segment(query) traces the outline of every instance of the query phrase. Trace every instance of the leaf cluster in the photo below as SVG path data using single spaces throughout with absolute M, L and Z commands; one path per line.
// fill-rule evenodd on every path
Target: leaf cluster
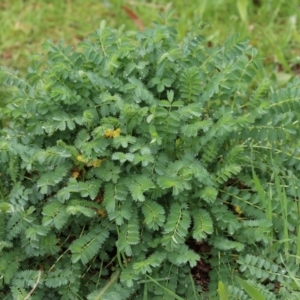
M 295 138 L 298 134 L 300 82 L 295 80 L 279 92 L 271 92 L 269 82 L 263 82 L 253 90 L 253 79 L 260 65 L 256 58 L 256 50 L 236 35 L 229 37 L 223 46 L 210 48 L 201 34 L 201 26 L 195 26 L 181 44 L 177 42 L 175 29 L 167 21 L 137 33 L 107 28 L 104 23 L 74 50 L 61 44 L 46 44 L 46 62 L 29 70 L 25 81 L 3 69 L 6 85 L 12 87 L 14 97 L 9 104 L 6 117 L 11 120 L 9 126 L 2 130 L 0 141 L 1 204 L 0 225 L 0 242 L 1 298 L 12 299 L 82 299 L 131 299 L 174 299 L 174 294 L 187 300 L 196 298 L 194 284 L 189 274 L 201 259 L 211 265 L 208 295 L 215 298 L 219 279 L 229 285 L 231 296 L 242 293 L 232 273 L 238 272 L 248 279 L 264 286 L 267 294 L 282 295 L 273 287 L 277 281 L 284 285 L 285 296 L 292 292 L 292 279 L 282 274 L 286 266 L 275 258 L 278 251 L 285 251 L 288 267 L 299 261 L 300 250 L 297 205 L 299 178 L 299 143 Z M 206 244 L 210 254 L 189 247 L 191 243 Z M 294 180 L 293 187 L 284 188 L 287 175 Z M 284 238 L 292 240 L 291 246 L 279 241 Z M 294 268 L 289 271 L 297 277 L 299 272 Z

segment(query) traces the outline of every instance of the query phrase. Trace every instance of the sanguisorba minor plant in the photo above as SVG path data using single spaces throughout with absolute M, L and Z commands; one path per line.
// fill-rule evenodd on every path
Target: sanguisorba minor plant
M 160 299 L 198 299 L 204 292 L 209 299 L 217 299 L 218 281 L 228 288 L 230 299 L 248 299 L 247 295 L 234 276 L 242 277 L 269 299 L 292 299 L 296 295 L 295 280 L 299 274 L 299 212 L 296 201 L 299 196 L 299 143 L 295 137 L 299 135 L 299 80 L 278 92 L 271 92 L 268 80 L 255 87 L 255 74 L 260 65 L 255 61 L 256 51 L 236 35 L 230 36 L 222 47 L 208 47 L 197 25 L 180 44 L 176 39 L 176 31 L 167 19 L 142 32 L 125 32 L 105 27 L 105 23 L 75 50 L 61 45 L 46 44 L 47 55 L 30 68 L 26 79 L 19 78 L 11 71 L 4 69 L 5 83 L 13 95 L 5 117 L 10 120 L 0 138 L 1 210 L 0 299 Z M 196 286 L 190 271 L 201 261 L 210 266 L 208 286 Z M 197 252 L 192 245 L 205 245 L 206 253 Z M 285 192 L 286 202 L 280 198 L 280 186 Z M 293 180 L 291 186 L 287 176 Z

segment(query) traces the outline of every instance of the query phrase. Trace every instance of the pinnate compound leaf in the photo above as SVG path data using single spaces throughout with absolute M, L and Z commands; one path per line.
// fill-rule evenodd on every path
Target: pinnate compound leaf
M 108 231 L 103 228 L 99 225 L 98 228 L 96 227 L 92 229 L 86 234 L 85 234 L 77 239 L 70 245 L 69 249 L 72 253 L 72 262 L 75 263 L 80 260 L 83 264 L 87 264 L 98 252 L 100 248 L 109 235 Z
M 65 225 L 68 220 L 68 215 L 66 212 L 65 206 L 63 206 L 63 204 L 58 201 L 52 201 L 44 207 L 43 212 L 42 211 L 43 217 L 42 222 L 43 226 L 48 226 L 52 224 L 58 229 L 60 229 Z
M 130 178 L 128 181 L 128 187 L 133 199 L 136 201 L 145 201 L 145 198 L 144 193 L 150 189 L 156 188 L 155 187 L 155 186 L 151 179 L 144 175 L 141 175 L 141 176 Z
M 53 186 L 60 182 L 65 176 L 67 174 L 68 168 L 65 166 L 58 166 L 54 171 L 50 171 L 44 174 L 38 179 L 37 184 L 38 188 L 40 188 L 40 192 L 43 194 L 47 194 L 49 191 L 49 186 Z
M 120 282 L 124 284 L 129 288 L 133 286 L 134 282 L 135 281 L 139 279 L 139 274 L 136 273 L 133 269 L 132 264 L 125 268 L 123 269 L 120 276 Z
M 134 273 L 138 274 L 140 273 L 144 274 L 149 273 L 151 273 L 153 267 L 157 267 L 161 265 L 161 263 L 165 260 L 166 256 L 166 253 L 162 252 L 156 252 L 146 259 L 142 261 L 134 263 L 133 266 Z
M 181 128 L 183 134 L 188 137 L 196 137 L 201 129 L 204 132 L 206 132 L 210 127 L 213 123 L 212 120 L 204 120 L 202 121 L 198 121 L 194 123 L 185 125 Z
M 67 285 L 70 281 L 70 280 L 73 276 L 71 267 L 70 269 L 64 269 L 56 268 L 53 272 L 49 272 L 49 273 L 45 281 L 45 285 L 51 288 L 57 288 L 63 285 Z
M 155 202 L 150 200 L 146 200 L 143 205 L 142 208 L 143 213 L 145 218 L 145 222 L 146 226 L 150 229 L 157 230 L 164 224 L 165 220 L 165 212 L 162 206 L 159 204 Z
M 181 83 L 180 92 L 181 90 L 181 95 L 183 99 L 187 99 L 189 102 L 196 101 L 199 96 L 200 98 L 201 86 L 201 79 L 199 73 L 199 71 L 197 67 L 191 67 L 182 72 L 180 79 Z
M 119 239 L 116 243 L 117 247 L 118 247 L 118 251 L 125 251 L 126 255 L 131 256 L 132 256 L 132 250 L 131 245 L 135 245 L 139 243 L 140 239 L 139 226 L 138 221 L 136 216 L 132 216 L 130 220 L 128 220 L 127 224 L 122 226 L 122 231 L 120 231 Z
M 28 293 L 23 287 L 13 286 L 12 286 L 11 290 L 13 298 L 14 299 L 26 299 L 26 298 L 28 294 Z
M 121 162 L 122 164 L 127 161 L 132 162 L 134 159 L 134 154 L 128 153 L 117 152 L 113 154 L 112 157 L 113 160 L 117 160 Z
M 19 268 L 23 258 L 20 254 L 18 250 L 11 250 L 8 252 L 2 252 L 0 258 L 0 271 L 2 275 L 3 273 L 3 280 L 5 284 L 8 284 L 15 275 L 17 272 Z
M 240 166 L 236 164 L 230 164 L 232 165 L 227 165 L 222 168 L 221 169 L 217 171 L 216 178 L 215 180 L 219 183 L 221 184 L 225 182 L 230 178 L 233 176 L 238 174 L 241 170 L 241 166 Z
M 108 213 L 108 218 L 115 221 L 117 225 L 123 225 L 125 221 L 126 220 L 130 220 L 130 219 L 132 215 L 132 202 L 130 201 L 126 201 L 119 203 L 116 210 L 113 211 Z
M 177 248 L 184 243 L 191 221 L 191 219 L 188 210 L 184 207 L 177 203 L 175 203 L 171 206 L 167 221 L 164 226 L 164 235 L 162 239 L 162 245 L 166 247 L 170 251 Z
M 208 234 L 212 234 L 213 232 L 213 222 L 208 212 L 202 209 L 197 210 L 192 212 L 193 224 L 193 237 L 196 241 L 200 241 L 206 238 Z
M 81 205 L 68 205 L 66 209 L 66 213 L 69 215 L 79 215 L 81 214 L 87 217 L 91 218 L 96 216 L 96 211 L 94 209 L 85 207 Z
M 108 182 L 105 186 L 104 197 L 103 204 L 105 207 L 108 213 L 113 212 L 114 212 L 116 208 L 116 203 L 119 201 L 125 201 L 129 191 L 125 184 L 122 184 L 121 182 L 117 184 L 109 183 Z
M 200 193 L 200 197 L 205 200 L 205 201 L 209 203 L 213 203 L 216 199 L 218 195 L 218 190 L 215 188 L 211 186 L 206 186 Z
M 136 142 L 136 138 L 132 136 L 126 135 L 128 136 L 119 136 L 113 139 L 113 146 L 117 149 L 121 147 L 126 148 L 130 145 L 128 144 L 134 144 Z
M 173 195 L 177 195 L 184 190 L 189 190 L 191 187 L 188 181 L 182 180 L 183 179 L 179 176 L 160 176 L 157 180 L 157 184 L 163 189 L 165 189 L 172 188 L 173 192 Z
M 8 220 L 7 225 L 7 233 L 8 231 L 7 240 L 11 240 L 17 236 L 23 231 L 27 229 L 34 221 L 35 219 L 33 215 L 33 213 L 36 209 L 32 206 L 25 210 L 21 209 L 13 212 Z
M 94 175 L 95 174 L 104 181 L 107 182 L 111 181 L 116 184 L 120 176 L 121 170 L 120 166 L 111 161 L 109 161 L 105 159 L 103 159 L 101 163 L 100 168 L 95 168 L 93 171 Z
M 183 244 L 175 251 L 177 252 L 174 251 L 168 254 L 168 257 L 167 257 L 169 261 L 177 266 L 186 265 L 188 262 L 191 268 L 192 267 L 196 266 L 197 262 L 200 258 L 199 254 L 196 253 L 192 250 L 188 248 L 189 247 Z
M 216 237 L 214 240 L 214 246 L 219 249 L 221 250 L 225 250 L 234 249 L 239 252 L 243 250 L 245 246 L 245 244 L 239 242 L 233 241 L 230 240 L 222 237 Z
M 66 160 L 66 158 L 68 158 L 72 156 L 72 151 L 76 151 L 77 150 L 72 148 L 75 148 L 70 146 L 60 144 L 61 141 L 57 141 L 58 146 L 50 147 L 45 150 L 41 150 L 36 154 L 35 159 L 40 163 L 44 163 L 45 165 L 54 166 L 63 164 Z

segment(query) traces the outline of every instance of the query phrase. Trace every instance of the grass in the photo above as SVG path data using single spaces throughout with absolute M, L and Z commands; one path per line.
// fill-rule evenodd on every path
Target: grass
M 41 51 L 41 46 L 44 41 L 49 38 L 55 41 L 62 40 L 66 41 L 66 43 L 75 44 L 85 37 L 88 32 L 94 30 L 98 25 L 103 15 L 109 16 L 109 12 L 100 1 L 89 1 L 88 5 L 89 9 L 84 9 L 78 4 L 82 1 L 43 1 L 39 0 L 35 1 L 14 1 L 4 0 L 1 5 L 0 19 L 2 31 L 0 38 L 0 49 L 2 60 L 2 64 L 15 68 L 23 70 L 28 66 L 28 57 L 32 54 Z
M 300 6 L 298 0 L 220 0 L 210 1 L 206 0 L 198 1 L 192 0 L 182 1 L 154 0 L 150 1 L 142 0 L 102 0 L 90 0 L 83 2 L 79 0 L 55 1 L 33 0 L 2 0 L 0 6 L 0 24 L 2 31 L 0 38 L 0 48 L 1 64 L 24 71 L 28 66 L 28 59 L 31 54 L 41 51 L 41 45 L 47 38 L 56 41 L 63 40 L 69 44 L 75 45 L 98 27 L 102 19 L 106 19 L 109 25 L 114 26 L 125 24 L 126 28 L 139 29 L 150 25 L 160 12 L 164 13 L 173 8 L 178 19 L 178 29 L 181 39 L 196 21 L 202 20 L 209 25 L 203 30 L 208 42 L 219 45 L 231 33 L 238 32 L 258 48 L 269 72 L 274 73 L 281 80 L 285 80 L 300 69 L 300 37 L 299 33 L 300 25 Z

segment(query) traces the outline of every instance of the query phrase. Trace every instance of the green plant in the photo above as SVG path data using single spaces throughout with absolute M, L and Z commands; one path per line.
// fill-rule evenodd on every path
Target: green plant
M 197 299 L 205 290 L 207 298 L 216 299 L 219 285 L 220 295 L 228 294 L 230 299 L 249 299 L 236 280 L 235 275 L 240 274 L 264 294 L 274 297 L 290 296 L 297 292 L 292 285 L 299 272 L 294 266 L 299 245 L 299 233 L 296 226 L 299 213 L 297 205 L 298 189 L 288 187 L 283 191 L 287 175 L 294 180 L 294 187 L 298 187 L 299 144 L 294 137 L 298 135 L 299 81 L 294 81 L 285 89 L 270 94 L 270 83 L 266 80 L 252 92 L 253 79 L 260 64 L 255 59 L 256 51 L 236 35 L 230 36 L 222 47 L 209 48 L 201 34 L 201 26 L 195 26 L 182 43 L 178 43 L 171 18 L 163 18 L 161 22 L 139 33 L 108 28 L 102 23 L 99 29 L 79 45 L 78 52 L 62 45 L 46 44 L 47 63 L 37 60 L 24 81 L 4 68 L 5 82 L 14 96 L 5 113 L 10 125 L 3 129 L 0 141 L 1 205 L 1 260 L 1 299 L 86 299 L 141 299 Z M 189 274 L 200 259 L 207 262 L 211 267 L 209 288 L 195 286 Z M 205 243 L 210 251 L 202 253 L 192 248 Z M 284 262 L 278 260 L 278 251 L 285 251 Z M 280 240 L 287 237 L 293 242 L 290 247 Z M 282 284 L 280 290 L 273 287 L 278 283 Z M 272 205 L 265 205 L 272 198 Z

